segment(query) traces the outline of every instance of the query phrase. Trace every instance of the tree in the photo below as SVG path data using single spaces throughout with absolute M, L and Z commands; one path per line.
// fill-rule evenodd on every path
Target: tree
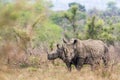
M 87 22 L 86 29 L 85 30 L 86 34 L 86 38 L 89 39 L 99 39 L 104 41 L 109 45 L 110 44 L 114 44 L 114 41 L 116 38 L 113 33 L 114 31 L 114 27 L 112 25 L 106 26 L 108 25 L 104 25 L 104 21 L 102 19 L 96 18 L 94 15 L 94 18 L 93 16 L 91 20 L 90 18 Z
M 113 1 L 111 1 L 107 3 L 107 8 L 113 10 L 117 8 L 116 5 L 117 4 Z
M 70 22 L 72 27 L 73 27 L 73 31 L 75 34 L 76 30 L 76 26 L 77 27 L 75 23 L 75 19 L 77 12 L 77 8 L 78 10 L 77 6 L 72 6 L 69 10 L 68 12 L 65 12 L 64 17 Z
M 91 20 L 90 18 L 87 22 L 86 31 L 86 38 L 97 39 L 98 39 L 98 35 L 102 32 L 103 27 L 102 27 L 104 23 L 102 19 L 100 19 L 97 21 L 96 22 L 96 17 L 94 15 Z
M 0 49 L 4 46 L 0 54 L 0 58 L 2 54 L 3 55 L 6 57 L 7 58 L 11 50 L 15 50 L 17 55 L 19 52 L 20 53 L 22 50 L 22 53 L 26 53 L 25 56 L 31 55 L 33 49 L 37 47 L 37 48 L 42 45 L 49 45 L 53 42 L 59 41 L 59 40 L 61 36 L 61 28 L 53 23 L 49 18 L 49 6 L 46 6 L 45 1 L 41 0 L 40 1 L 38 0 L 33 3 L 34 4 L 29 3 L 29 1 L 23 0 L 16 0 L 13 2 L 5 4 L 7 5 L 2 5 L 5 3 L 0 3 L 0 12 L 1 10 L 0 17 Z M 8 58 L 8 62 L 10 61 Z M 8 55 L 5 55 L 3 54 L 7 54 Z M 18 53 L 16 52 L 18 51 Z M 15 53 L 14 51 L 13 53 Z
M 72 36 L 77 38 L 79 34 L 79 30 L 80 32 L 79 28 L 82 27 L 79 25 L 82 24 L 81 25 L 84 24 L 84 21 L 86 17 L 85 12 L 85 8 L 83 7 L 81 7 L 81 5 L 77 3 L 71 3 L 69 4 L 70 8 L 65 12 L 64 11 L 64 16 L 63 16 L 66 20 L 66 21 L 70 22 L 68 23 L 72 28 L 71 27 L 72 32 L 71 33 L 74 35 Z M 83 20 L 83 23 L 81 23 L 79 22 L 81 21 Z M 70 30 L 68 31 L 70 32 Z M 67 32 L 66 31 L 66 33 L 67 33 Z M 67 36 L 67 35 L 66 34 L 66 36 Z
M 113 16 L 118 16 L 120 12 L 120 9 L 117 7 L 115 2 L 111 1 L 110 2 L 109 1 L 107 5 L 107 9 L 108 10 L 104 11 L 103 15 L 112 17 Z
M 73 7 L 71 6 L 77 5 L 79 10 L 80 11 L 85 12 L 86 11 L 85 6 L 82 5 L 78 3 L 74 2 L 68 4 L 70 8 L 71 7 Z
M 120 23 L 115 23 L 117 24 L 113 24 L 114 30 L 114 34 L 116 37 L 116 41 L 120 41 Z

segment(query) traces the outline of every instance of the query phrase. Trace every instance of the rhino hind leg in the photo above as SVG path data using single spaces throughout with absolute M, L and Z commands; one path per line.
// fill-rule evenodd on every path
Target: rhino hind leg
M 110 60 L 110 57 L 108 48 L 105 46 L 104 55 L 102 58 L 105 68 L 107 68 Z
M 109 67 L 108 66 L 108 60 L 105 56 L 103 59 L 102 57 L 105 68 Z
M 99 63 L 97 63 L 95 58 L 91 57 L 86 57 L 84 64 L 88 64 L 92 67 L 91 68 L 92 71 L 96 70 L 97 66 Z

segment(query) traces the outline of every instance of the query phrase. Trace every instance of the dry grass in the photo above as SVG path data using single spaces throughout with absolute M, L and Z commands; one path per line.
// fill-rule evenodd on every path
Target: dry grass
M 80 70 L 82 71 L 77 71 L 73 66 L 73 68 L 72 72 L 68 72 L 65 66 L 62 62 L 58 60 L 55 64 L 56 65 L 51 64 L 51 62 L 47 61 L 47 63 L 44 63 L 43 61 L 43 65 L 38 68 L 31 67 L 23 68 L 13 68 L 15 69 L 5 66 L 1 66 L 0 71 L 0 80 L 120 80 L 120 65 L 116 65 L 113 70 L 109 70 L 108 72 L 106 71 L 102 71 L 101 69 L 99 70 L 93 71 L 95 72 L 91 71 L 91 70 L 89 66 L 85 66 Z M 60 64 L 57 64 L 58 63 Z
M 82 71 L 77 71 L 73 66 L 72 72 L 68 72 L 66 67 L 64 63 L 60 60 L 59 59 L 55 61 L 55 64 L 53 64 L 49 61 L 47 59 L 46 55 L 41 55 L 36 57 L 32 56 L 28 58 L 28 63 L 30 63 L 30 66 L 25 68 L 21 68 L 19 67 L 18 69 L 18 65 L 16 62 L 17 66 L 9 66 L 3 63 L 7 63 L 6 58 L 0 59 L 0 80 L 120 80 L 120 64 L 118 65 L 114 65 L 112 69 L 110 69 L 107 71 L 102 70 L 101 68 L 93 72 L 93 70 L 92 72 L 90 66 L 86 66 L 86 65 L 80 70 Z M 14 54 L 12 58 L 10 55 L 11 60 L 10 60 L 12 65 L 13 63 L 13 62 L 18 60 L 18 62 L 23 62 L 21 61 L 25 59 L 23 58 L 27 56 L 21 55 L 23 56 L 19 55 L 15 55 L 14 57 Z M 110 53 L 112 54 L 111 55 L 113 56 L 114 51 Z M 44 52 L 37 51 L 37 52 L 44 53 Z M 34 65 L 36 65 L 38 66 L 36 68 Z M 15 53 L 21 52 L 19 51 Z M 118 59 L 117 60 L 120 60 L 120 58 Z M 23 52 L 19 53 L 20 54 Z M 112 50 L 111 48 L 110 50 Z M 5 53 L 4 51 L 3 53 Z M 14 53 L 13 51 L 12 53 Z M 114 58 L 116 59 L 116 57 Z M 38 65 L 36 64 L 40 64 Z M 9 52 L 10 54 L 10 51 Z

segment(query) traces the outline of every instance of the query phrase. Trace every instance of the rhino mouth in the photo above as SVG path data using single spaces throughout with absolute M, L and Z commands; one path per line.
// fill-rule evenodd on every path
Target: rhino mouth
M 58 56 L 57 54 L 56 54 L 48 54 L 48 60 L 53 60 L 59 57 Z

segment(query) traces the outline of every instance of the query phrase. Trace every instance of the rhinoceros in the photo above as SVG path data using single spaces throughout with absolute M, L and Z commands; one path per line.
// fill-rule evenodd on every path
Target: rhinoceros
M 86 40 L 72 39 L 68 42 L 64 40 L 63 40 L 65 44 L 64 43 L 64 48 L 66 51 L 66 60 L 69 62 L 73 62 L 71 61 L 75 60 L 74 63 L 75 61 L 77 70 L 80 70 L 82 68 L 83 64 L 87 64 L 91 65 L 92 70 L 94 69 L 95 65 L 100 63 L 101 59 L 102 60 L 106 68 L 108 66 L 109 58 L 108 48 L 107 46 L 103 41 L 99 40 L 94 40 L 90 39 Z

